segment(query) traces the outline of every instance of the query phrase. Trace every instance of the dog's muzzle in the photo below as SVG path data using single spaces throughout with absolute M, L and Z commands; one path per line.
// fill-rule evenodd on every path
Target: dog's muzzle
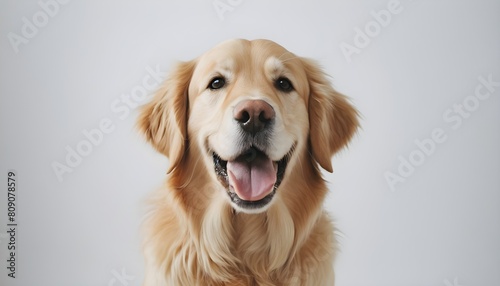
M 283 179 L 288 161 L 289 156 L 288 154 L 282 159 L 278 161 L 272 161 L 264 152 L 252 147 L 233 160 L 227 161 L 223 160 L 215 152 L 213 155 L 214 168 L 220 183 L 225 187 L 232 202 L 242 209 L 255 210 L 262 208 L 270 203 Z
M 230 159 L 221 158 L 216 152 L 212 152 L 215 171 L 220 182 L 226 189 L 232 203 L 240 209 L 257 211 L 264 208 L 271 201 L 283 179 L 288 161 L 291 152 L 288 152 L 283 158 L 278 161 L 273 161 L 267 153 L 272 135 L 276 114 L 272 106 L 263 100 L 248 100 L 240 102 L 236 105 L 233 111 L 233 118 L 240 129 L 239 136 L 237 143 L 241 152 Z

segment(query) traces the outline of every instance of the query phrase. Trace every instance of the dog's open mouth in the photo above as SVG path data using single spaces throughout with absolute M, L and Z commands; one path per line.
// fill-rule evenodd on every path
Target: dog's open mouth
M 223 160 L 215 153 L 213 153 L 213 159 L 215 171 L 219 180 L 226 189 L 231 201 L 238 206 L 245 209 L 256 209 L 261 208 L 271 202 L 271 201 L 283 179 L 288 161 L 290 152 L 279 161 L 272 161 L 264 152 L 252 147 L 232 160 L 228 161 Z

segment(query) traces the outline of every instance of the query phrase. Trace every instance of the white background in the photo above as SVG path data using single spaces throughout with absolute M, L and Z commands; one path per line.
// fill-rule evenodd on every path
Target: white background
M 500 1 L 400 0 L 398 13 L 391 16 L 390 22 L 376 30 L 373 13 L 387 8 L 389 0 L 327 1 L 272 1 L 219 0 L 233 7 L 224 13 L 217 13 L 213 0 L 195 1 L 90 1 L 74 0 L 60 5 L 43 24 L 43 9 L 37 1 L 5 0 L 0 5 L 0 285 L 140 285 L 143 275 L 139 227 L 146 195 L 162 183 L 169 162 L 146 144 L 134 129 L 137 108 L 131 108 L 128 117 L 111 109 L 113 102 L 141 87 L 149 68 L 167 72 L 175 61 L 192 59 L 221 41 L 231 38 L 266 38 L 276 41 L 298 55 L 317 59 L 332 77 L 335 88 L 349 96 L 363 115 L 362 128 L 347 150 L 333 158 L 335 173 L 326 175 L 331 191 L 325 206 L 332 212 L 340 232 L 340 251 L 336 265 L 337 285 L 351 286 L 452 285 L 473 286 L 500 285 L 500 87 L 496 87 L 488 99 L 480 100 L 458 127 L 442 118 L 456 104 L 473 103 L 479 76 L 500 82 Z M 7 277 L 7 172 L 10 168 L 18 171 L 16 279 Z M 74 149 L 86 139 L 83 132 L 97 128 L 103 118 L 108 118 L 115 128 L 69 173 L 64 173 L 60 182 L 51 166 L 56 162 L 66 165 L 67 148 Z M 397 175 L 401 156 L 406 159 L 419 150 L 414 141 L 428 139 L 435 128 L 441 129 L 445 137 L 414 171 L 391 189 L 384 176 L 387 171 Z M 362 30 L 369 26 L 374 29 L 367 45 L 348 58 L 340 48 L 342 43 L 354 46 L 358 28 Z M 21 44 L 13 45 L 10 39 L 14 33 L 23 38 L 24 17 L 32 24 L 34 15 L 41 27 Z

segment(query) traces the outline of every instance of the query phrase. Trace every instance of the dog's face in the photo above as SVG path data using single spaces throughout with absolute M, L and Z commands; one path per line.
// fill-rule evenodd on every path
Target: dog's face
M 231 205 L 238 211 L 253 213 L 265 211 L 270 205 L 279 189 L 280 184 L 288 178 L 290 168 L 300 168 L 300 154 L 317 163 L 328 171 L 332 171 L 330 157 L 349 140 L 357 126 L 356 112 L 343 96 L 334 91 L 315 64 L 308 60 L 296 56 L 273 42 L 265 40 L 248 41 L 244 40 L 233 40 L 222 43 L 193 61 L 180 64 L 166 83 L 164 89 L 144 108 L 139 122 L 141 127 L 155 147 L 170 158 L 170 171 L 182 167 L 182 161 L 187 159 L 186 153 L 195 148 L 213 179 L 218 181 L 223 188 Z
M 236 209 L 244 211 L 260 211 L 265 209 L 271 201 L 284 176 L 287 164 L 297 144 L 304 144 L 307 137 L 308 127 L 307 107 L 308 93 L 307 79 L 299 59 L 278 45 L 267 42 L 254 42 L 232 41 L 221 44 L 201 57 L 195 70 L 189 88 L 190 114 L 188 124 L 188 133 L 204 150 L 220 182 L 226 189 L 231 203 Z

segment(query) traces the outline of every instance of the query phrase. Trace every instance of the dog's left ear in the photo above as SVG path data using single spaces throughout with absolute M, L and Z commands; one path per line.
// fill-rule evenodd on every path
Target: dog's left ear
M 179 165 L 184 155 L 187 144 L 187 130 L 188 88 L 196 62 L 191 61 L 179 63 L 170 74 L 168 78 L 150 102 L 143 106 L 140 112 L 137 124 L 140 131 L 145 134 L 147 140 L 160 152 L 168 157 L 170 166 L 167 173 L 169 173 Z
M 357 110 L 349 103 L 347 97 L 335 91 L 332 87 L 324 72 L 319 68 L 318 64 L 311 60 L 302 58 L 303 63 L 308 79 L 310 90 L 308 105 L 310 133 L 309 132 L 310 147 L 315 161 L 324 169 L 329 172 L 333 172 L 331 161 L 332 156 L 349 142 L 359 126 Z

